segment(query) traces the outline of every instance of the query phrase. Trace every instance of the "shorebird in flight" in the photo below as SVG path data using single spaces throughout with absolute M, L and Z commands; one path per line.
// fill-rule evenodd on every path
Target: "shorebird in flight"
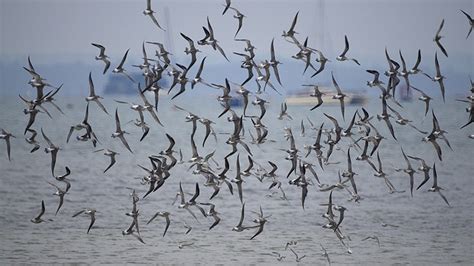
M 94 46 L 100 49 L 99 55 L 97 56 L 95 56 L 95 60 L 100 60 L 104 62 L 105 64 L 104 71 L 103 69 L 103 74 L 105 74 L 109 68 L 111 63 L 109 59 L 107 58 L 109 58 L 105 53 L 105 47 L 99 44 L 95 43 L 90 43 Z
M 294 34 L 298 33 L 294 31 L 294 29 L 296 25 L 299 13 L 299 11 L 298 11 L 295 16 L 292 22 L 290 29 L 287 31 L 283 31 L 283 32 L 282 36 L 284 37 L 288 37 L 293 38 L 294 36 Z
M 442 189 L 443 191 L 443 188 L 438 186 L 437 179 L 437 177 L 436 166 L 434 162 L 433 167 L 433 183 L 432 187 L 429 190 L 429 192 L 438 192 L 439 194 L 449 207 L 450 205 L 447 199 L 441 192 Z
M 346 34 L 345 36 L 345 47 L 343 52 L 337 57 L 336 58 L 337 61 L 345 61 L 350 60 L 354 61 L 357 65 L 361 65 L 360 64 L 357 59 L 351 58 L 346 57 L 346 53 L 348 52 L 349 48 L 349 42 Z
M 128 48 L 122 59 L 120 63 L 112 72 L 115 73 L 120 73 L 124 75 L 130 80 L 134 83 L 135 83 L 135 81 L 131 76 L 127 74 L 125 68 L 124 70 L 123 66 L 126 60 L 129 50 Z
M 165 229 L 163 234 L 163 238 L 165 236 L 167 231 L 169 227 L 171 222 L 169 217 L 170 215 L 170 213 L 168 212 L 160 212 L 162 211 L 158 212 L 147 222 L 147 224 L 151 223 L 154 219 L 158 217 L 158 216 L 163 217 L 166 219 L 166 224 Z
M 92 209 L 86 208 L 74 214 L 72 217 L 76 217 L 81 214 L 84 214 L 90 216 L 91 221 L 87 231 L 87 235 L 88 234 L 94 224 L 96 219 L 95 218 L 95 213 L 98 212 L 94 209 Z
M 147 0 L 147 6 L 145 10 L 144 9 L 143 14 L 150 17 L 150 18 L 157 27 L 162 30 L 165 31 L 160 25 L 157 20 L 155 16 L 154 15 L 155 11 L 152 10 L 151 5 L 151 0 Z
M 15 136 L 10 133 L 6 131 L 2 128 L 1 130 L 0 128 L 0 139 L 4 139 L 6 143 L 7 149 L 7 154 L 9 161 L 11 161 L 10 152 L 11 147 L 10 146 L 10 139 L 11 137 L 16 138 Z
M 448 57 L 448 54 L 446 50 L 443 46 L 440 41 L 444 36 L 441 36 L 440 33 L 444 25 L 444 19 L 443 19 L 439 27 L 433 40 L 437 45 L 446 57 Z
M 118 137 L 126 148 L 132 153 L 134 152 L 131 149 L 124 136 L 124 134 L 129 134 L 121 129 L 120 121 L 118 113 L 118 109 L 117 107 L 115 114 L 116 131 L 112 134 L 112 138 L 116 138 Z
M 64 197 L 67 192 L 68 189 L 64 190 L 62 189 L 58 186 L 52 183 L 47 181 L 50 185 L 56 188 L 56 192 L 52 195 L 55 195 L 59 197 L 59 202 L 58 207 L 55 214 L 56 216 L 62 206 L 64 201 Z
M 102 103 L 101 104 L 100 99 L 104 99 L 100 96 L 96 95 L 93 82 L 91 75 L 91 71 L 89 74 L 89 96 L 88 96 L 85 98 L 87 102 L 93 101 L 96 102 L 99 107 L 107 114 L 108 114 L 107 110 L 106 109 Z
M 41 219 L 42 216 L 45 212 L 45 207 L 44 200 L 42 200 L 42 204 L 41 211 L 38 216 L 37 216 L 32 219 L 31 220 L 32 223 L 37 223 L 35 224 L 43 222 L 44 220 Z
M 440 67 L 437 55 L 437 51 L 435 54 L 435 64 L 436 72 L 435 76 L 431 77 L 431 76 L 425 73 L 422 73 L 434 82 L 438 82 L 444 102 L 445 102 L 445 91 L 444 80 L 445 78 L 441 73 Z
M 104 151 L 103 155 L 110 157 L 110 163 L 107 168 L 103 171 L 103 173 L 107 172 L 116 162 L 116 158 L 115 160 L 116 155 L 118 155 L 120 154 L 112 150 L 108 149 L 100 149 L 93 152 L 95 153 L 99 152 Z
M 470 28 L 466 37 L 467 40 L 470 35 L 474 27 L 474 20 L 469 14 L 462 10 L 460 10 L 467 18 L 469 22 Z

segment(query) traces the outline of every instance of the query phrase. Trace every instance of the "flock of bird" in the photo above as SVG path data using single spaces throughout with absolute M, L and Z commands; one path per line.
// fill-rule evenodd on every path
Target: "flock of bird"
M 327 193 L 328 202 L 320 204 L 327 209 L 321 216 L 327 221 L 323 228 L 333 232 L 347 250 L 351 252 L 346 242 L 348 238 L 343 231 L 344 214 L 347 209 L 339 203 L 333 203 L 332 196 L 334 191 L 348 191 L 351 201 L 358 202 L 363 198 L 358 194 L 356 173 L 352 166 L 353 153 L 361 153 L 354 159 L 366 162 L 373 170 L 374 176 L 383 179 L 389 193 L 400 193 L 405 191 L 397 190 L 384 170 L 379 147 L 385 138 L 380 134 L 374 122 L 374 117 L 388 128 L 392 139 L 397 140 L 397 135 L 392 123 L 409 127 L 424 136 L 421 141 L 431 144 L 438 159 L 443 160 L 442 141 L 451 149 L 449 141 L 436 116 L 434 108 L 431 108 L 432 128 L 430 132 L 424 131 L 402 115 L 403 106 L 396 98 L 396 90 L 401 82 L 405 82 L 407 91 L 412 89 L 420 94 L 419 100 L 424 103 L 424 116 L 429 114 L 431 96 L 411 84 L 409 78 L 414 75 L 423 74 L 439 86 L 443 100 L 445 100 L 445 86 L 437 52 L 435 52 L 435 72 L 433 77 L 419 68 L 422 56 L 419 49 L 415 65 L 410 70 L 399 50 L 401 65 L 385 51 L 388 68 L 383 74 L 388 78 L 387 85 L 381 79 L 379 71 L 371 69 L 366 70 L 373 78 L 366 86 L 380 89 L 381 114 L 372 115 L 363 107 L 353 114 L 348 126 L 344 128 L 336 118 L 326 113 L 322 114 L 329 121 L 317 126 L 308 118 L 312 132 L 305 132 L 305 122 L 301 120 L 301 137 L 314 139 L 314 144 L 297 147 L 292 128 L 284 127 L 284 135 L 289 144 L 281 158 L 289 161 L 291 167 L 288 173 L 278 173 L 280 163 L 268 161 L 268 168 L 256 161 L 251 148 L 275 141 L 268 138 L 269 130 L 264 124 L 268 102 L 264 97 L 267 86 L 280 95 L 273 81 L 278 82 L 283 89 L 279 67 L 273 39 L 270 45 L 270 58 L 256 63 L 255 49 L 250 40 L 237 37 L 242 27 L 245 17 L 230 0 L 226 0 L 222 15 L 234 10 L 238 25 L 235 35 L 235 41 L 244 42 L 246 46 L 243 51 L 233 53 L 243 59 L 241 66 L 249 75 L 242 83 L 233 83 L 226 77 L 223 84 L 208 82 L 203 78 L 206 57 L 202 58 L 194 79 L 187 76 L 198 59 L 199 47 L 209 46 L 230 61 L 217 39 L 209 18 L 203 27 L 204 37 L 196 42 L 184 34 L 180 34 L 189 45 L 184 52 L 191 57 L 188 66 L 175 62 L 162 43 L 145 42 L 153 47 L 157 47 L 155 58 L 149 57 L 144 42 L 142 47 L 143 63 L 132 67 L 139 68 L 144 78 L 144 86 L 134 80 L 125 68 L 129 49 L 111 73 L 125 75 L 136 89 L 142 104 L 115 101 L 127 105 L 139 115 L 133 124 L 144 132 L 139 141 L 144 140 L 152 127 L 144 120 L 147 113 L 158 126 L 167 129 L 159 117 L 159 95 L 162 88 L 158 83 L 166 72 L 173 80 L 168 92 L 178 88 L 171 101 L 187 91 L 191 82 L 191 89 L 199 85 L 223 91 L 217 100 L 223 107 L 216 120 L 228 113 L 227 121 L 231 124 L 225 144 L 229 144 L 229 153 L 223 158 L 214 158 L 215 151 L 206 155 L 199 155 L 195 134 L 199 123 L 205 126 L 204 148 L 211 134 L 217 144 L 218 139 L 211 120 L 175 105 L 176 112 L 183 112 L 185 121 L 192 124 L 192 132 L 189 139 L 192 152 L 191 157 L 185 162 L 183 152 L 175 147 L 175 140 L 169 132 L 165 135 L 170 147 L 149 157 L 149 167 L 138 165 L 146 173 L 140 183 L 148 187 L 147 191 L 140 197 L 135 190 L 131 193 L 132 209 L 126 215 L 132 218 L 131 224 L 122 231 L 123 235 L 132 235 L 144 244 L 139 228 L 139 202 L 158 190 L 167 188 L 164 184 L 173 174 L 173 168 L 186 163 L 193 174 L 204 177 L 204 182 L 195 182 L 195 193 L 188 199 L 181 183 L 175 199 L 179 204 L 177 209 L 184 209 L 197 221 L 196 209 L 203 217 L 211 217 L 213 221 L 208 230 L 219 225 L 221 218 L 217 208 L 224 208 L 224 203 L 211 202 L 224 186 L 232 196 L 236 189 L 241 204 L 240 219 L 231 230 L 237 232 L 255 230 L 249 240 L 260 236 L 271 215 L 265 215 L 261 206 L 251 224 L 245 224 L 245 211 L 244 180 L 253 175 L 261 182 L 268 182 L 271 195 L 281 193 L 281 198 L 285 200 L 284 183 L 301 188 L 301 207 L 305 209 L 305 201 L 311 185 L 322 193 Z M 61 148 L 53 143 L 41 126 L 35 123 L 37 115 L 51 115 L 45 107 L 49 104 L 64 114 L 54 97 L 63 88 L 51 85 L 41 76 L 28 57 L 28 67 L 23 67 L 32 77 L 28 83 L 36 90 L 36 98 L 30 100 L 20 95 L 21 99 L 25 104 L 24 114 L 29 117 L 24 133 L 26 142 L 32 146 L 31 153 L 36 152 L 44 145 L 44 152 L 51 154 L 51 175 L 57 182 L 47 181 L 56 191 L 59 202 L 55 214 L 60 212 L 65 197 L 72 188 L 68 178 L 71 174 L 69 167 L 65 167 L 65 173 L 57 174 L 56 160 Z M 431 179 L 433 183 L 429 191 L 439 193 L 445 203 L 450 205 L 439 185 L 435 161 L 432 165 L 424 159 L 407 153 L 400 147 L 400 156 L 406 161 L 406 168 L 396 170 L 405 173 L 409 178 L 409 187 L 411 196 Z M 308 46 L 308 37 L 304 41 L 298 40 L 296 31 L 299 12 L 295 14 L 288 30 L 282 32 L 283 39 L 295 45 L 298 51 L 292 58 L 304 62 L 304 73 L 308 70 L 313 71 L 312 78 L 317 77 L 331 61 L 319 50 Z M 91 72 L 89 76 L 89 94 L 86 98 L 84 119 L 71 127 L 66 139 L 68 143 L 75 131 L 81 132 L 75 139 L 82 142 L 91 142 L 95 148 L 100 142 L 89 121 L 89 110 L 94 104 L 108 115 L 109 110 L 101 103 L 102 98 L 95 91 Z M 342 149 L 343 139 L 347 139 L 347 166 L 333 183 L 323 183 L 317 173 L 332 165 L 331 156 L 335 147 Z M 114 113 L 116 128 L 110 137 L 118 138 L 128 152 L 134 153 L 127 141 L 127 134 L 117 108 Z M 331 73 L 335 92 L 330 95 L 340 103 L 341 116 L 345 122 L 345 101 L 347 96 L 336 80 L 336 75 Z M 315 98 L 315 106 L 308 111 L 313 112 L 322 106 L 325 93 L 315 84 L 304 84 L 312 89 L 310 96 Z M 361 67 L 361 62 L 351 56 L 348 36 L 344 36 L 344 51 L 335 59 L 340 62 L 351 61 Z M 474 84 L 471 80 L 470 96 L 460 101 L 468 103 L 469 120 L 461 128 L 468 126 L 474 121 Z M 105 64 L 102 74 L 107 74 L 111 63 L 102 44 L 92 43 L 99 51 L 95 59 Z M 147 225 L 161 217 L 166 221 L 163 238 L 170 227 L 172 212 L 159 211 L 148 220 Z M 97 211 L 93 208 L 86 208 L 77 212 L 72 216 L 86 215 L 91 218 L 87 233 L 93 229 Z M 93 152 L 101 152 L 111 160 L 103 172 L 107 172 L 116 162 L 117 152 L 104 147 Z M 441 43 L 444 19 L 437 30 L 433 40 L 444 56 L 448 57 L 448 52 Z M 151 0 L 147 0 L 146 8 L 143 12 L 161 30 L 165 30 L 160 25 L 151 5 Z M 7 154 L 10 161 L 10 139 L 16 137 L 2 128 L 0 138 L 6 141 Z M 233 109 L 230 102 L 235 97 L 242 97 L 244 105 L 241 114 Z M 208 200 L 200 200 L 200 184 L 214 189 Z M 278 119 L 293 120 L 284 101 Z M 248 107 L 251 96 L 256 99 L 250 103 L 259 108 L 260 114 L 249 116 Z M 41 224 L 46 206 L 42 200 L 40 213 L 30 221 Z M 252 80 L 256 82 L 257 89 L 254 93 L 244 88 Z M 240 159 L 243 152 L 247 156 L 248 166 L 243 170 Z M 467 39 L 474 25 L 471 16 L 461 10 L 469 20 L 470 27 Z M 415 176 L 421 172 L 424 178 L 420 184 L 415 184 Z M 245 137 L 244 123 L 252 127 L 248 131 L 250 139 Z M 305 257 L 299 255 L 290 247 L 298 262 Z M 153 105 L 147 98 L 148 91 L 154 95 Z M 35 139 L 39 130 L 45 142 Z M 186 234 L 191 232 L 192 227 L 185 223 Z M 321 246 L 325 256 L 330 264 L 329 256 L 325 248 Z M 274 251 L 278 261 L 286 257 Z M 180 248 L 193 243 L 181 243 Z M 230 171 L 235 173 L 234 178 L 229 177 Z M 375 240 L 380 244 L 377 237 L 366 237 Z M 297 244 L 289 242 L 285 248 Z

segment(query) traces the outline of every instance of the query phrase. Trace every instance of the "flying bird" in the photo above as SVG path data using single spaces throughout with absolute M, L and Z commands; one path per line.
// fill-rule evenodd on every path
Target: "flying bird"
M 335 99 L 339 100 L 341 109 L 342 116 L 345 121 L 345 114 L 344 99 L 346 96 L 347 95 L 343 94 L 341 90 L 334 77 L 333 73 L 331 73 L 332 79 L 333 84 L 337 91 L 337 93 L 331 97 L 334 99 Z
M 100 60 L 104 62 L 105 64 L 104 71 L 103 69 L 103 74 L 105 74 L 109 68 L 110 66 L 110 60 L 107 58 L 109 58 L 105 53 L 105 47 L 100 44 L 94 43 L 90 43 L 94 46 L 100 49 L 99 55 L 95 56 L 95 60 Z
M 117 107 L 115 114 L 116 131 L 112 134 L 112 138 L 116 138 L 118 137 L 126 148 L 132 153 L 134 152 L 131 149 L 124 136 L 124 134 L 129 134 L 121 129 L 120 121 L 118 113 L 118 109 Z
M 163 217 L 166 219 L 166 224 L 165 229 L 163 234 L 163 238 L 165 236 L 167 231 L 169 227 L 171 222 L 169 217 L 170 215 L 170 213 L 168 212 L 157 212 L 147 223 L 147 224 L 151 223 L 154 219 L 158 217 L 158 216 Z
M 440 67 L 437 55 L 437 51 L 435 54 L 435 64 L 436 72 L 435 76 L 431 77 L 431 76 L 425 73 L 422 73 L 429 78 L 434 82 L 438 82 L 444 102 L 445 102 L 445 91 L 444 80 L 445 78 L 441 73 Z
M 11 137 L 16 138 L 15 136 L 10 133 L 6 131 L 2 128 L 1 130 L 0 128 L 0 139 L 4 139 L 6 143 L 7 149 L 7 154 L 9 161 L 11 161 L 10 154 L 10 148 L 11 150 L 10 143 L 10 139 Z
M 233 7 L 228 7 L 233 10 L 234 10 L 236 14 L 233 17 L 238 20 L 238 27 L 236 32 L 234 36 L 234 40 L 241 29 L 243 24 L 243 20 L 245 17 L 239 10 Z
M 470 28 L 468 33 L 466 37 L 467 40 L 470 35 L 474 26 L 474 20 L 469 14 L 462 10 L 460 10 L 467 18 L 469 22 Z
M 51 153 L 51 172 L 53 176 L 55 176 L 54 171 L 56 162 L 57 154 L 60 149 L 58 146 L 54 145 L 50 139 L 46 136 L 43 130 L 42 128 L 41 131 L 43 137 L 46 141 L 48 143 L 48 147 L 43 150 L 47 153 Z
M 91 75 L 91 71 L 89 74 L 89 96 L 88 96 L 85 98 L 87 102 L 94 101 L 107 115 L 108 113 L 105 107 L 100 101 L 100 99 L 104 99 L 100 96 L 96 95 L 93 82 Z
M 446 50 L 443 46 L 440 41 L 444 36 L 441 36 L 440 33 L 444 25 L 444 19 L 443 19 L 439 27 L 433 40 L 441 50 L 446 57 L 448 57 L 448 54 Z
M 294 29 L 296 25 L 298 17 L 299 11 L 298 11 L 295 16 L 293 20 L 290 28 L 287 32 L 285 31 L 284 30 L 282 36 L 284 37 L 288 37 L 293 38 L 294 36 L 294 34 L 298 33 L 294 31 Z
M 108 171 L 116 162 L 116 158 L 115 160 L 116 155 L 118 155 L 120 154 L 116 152 L 109 149 L 100 149 L 93 152 L 95 153 L 99 152 L 104 151 L 103 155 L 110 157 L 110 163 L 107 167 L 103 172 L 104 173 Z
M 120 73 L 124 75 L 130 80 L 134 83 L 135 83 L 135 81 L 131 76 L 127 74 L 125 68 L 124 70 L 123 66 L 126 60 L 129 50 L 128 48 L 122 59 L 120 63 L 112 72 L 115 73 Z
M 447 199 L 441 192 L 442 189 L 443 191 L 443 188 L 438 186 L 437 179 L 437 177 L 436 166 L 434 162 L 433 167 L 433 183 L 432 187 L 429 190 L 429 192 L 438 192 L 439 194 L 449 207 L 450 205 Z
M 346 34 L 345 36 L 345 47 L 343 52 L 337 57 L 336 58 L 337 61 L 343 61 L 350 60 L 354 61 L 357 65 L 361 65 L 360 64 L 357 59 L 351 58 L 346 57 L 346 53 L 348 52 L 349 48 L 349 42 Z
M 76 217 L 81 214 L 84 214 L 90 216 L 91 221 L 87 231 L 87 234 L 89 234 L 89 232 L 94 224 L 96 219 L 95 218 L 95 213 L 98 212 L 94 209 L 92 209 L 86 208 L 74 214 L 72 217 Z
M 144 15 L 149 16 L 155 25 L 160 29 L 164 31 L 165 31 L 159 24 L 155 16 L 154 15 L 155 11 L 152 10 L 151 5 L 151 0 L 147 0 L 147 6 L 145 10 L 143 12 Z
M 45 207 L 44 200 L 42 200 L 42 204 L 41 211 L 38 216 L 37 216 L 32 219 L 31 220 L 32 223 L 37 223 L 35 224 L 43 222 L 44 220 L 41 219 L 42 216 L 45 212 Z

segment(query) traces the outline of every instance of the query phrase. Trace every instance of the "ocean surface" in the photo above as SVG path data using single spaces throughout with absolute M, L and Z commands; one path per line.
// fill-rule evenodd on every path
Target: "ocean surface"
M 150 166 L 147 156 L 157 154 L 168 147 L 167 132 L 176 140 L 175 151 L 182 149 L 185 162 L 191 158 L 190 143 L 191 124 L 184 121 L 187 113 L 174 109 L 168 96 L 160 99 L 159 116 L 165 127 L 158 126 L 147 113 L 144 118 L 151 127 L 149 135 L 140 143 L 141 129 L 128 122 L 138 115 L 127 106 L 115 103 L 113 99 L 141 103 L 139 97 L 109 96 L 103 101 L 111 116 L 101 111 L 95 103 L 91 103 L 89 121 L 100 142 L 95 149 L 90 142 L 76 141 L 76 131 L 68 144 L 66 138 L 70 126 L 80 123 L 84 117 L 85 103 L 84 98 L 58 98 L 57 103 L 66 114 L 62 115 L 49 104 L 45 105 L 54 119 L 40 113 L 33 127 L 39 133 L 41 127 L 54 143 L 60 147 L 55 172 L 62 174 L 66 165 L 73 171 L 69 178 L 72 186 L 59 213 L 54 216 L 59 200 L 48 181 L 65 186 L 51 177 L 50 156 L 44 152 L 44 141 L 40 133 L 37 137 L 42 149 L 32 153 L 22 134 L 28 119 L 22 112 L 24 107 L 19 98 L 6 96 L 0 99 L 0 126 L 16 136 L 12 141 L 11 163 L 7 159 L 5 142 L 0 141 L 0 264 L 36 263 L 145 264 L 247 264 L 254 265 L 295 264 L 295 257 L 285 246 L 287 242 L 297 241 L 292 247 L 300 256 L 307 255 L 298 263 L 304 265 L 327 265 L 326 258 L 322 256 L 321 245 L 325 247 L 333 264 L 360 265 L 471 265 L 474 261 L 474 204 L 473 166 L 474 162 L 474 141 L 466 136 L 474 133 L 473 126 L 459 129 L 467 120 L 466 105 L 450 98 L 444 103 L 434 100 L 432 106 L 452 146 L 451 151 L 442 140 L 443 162 L 438 160 L 432 145 L 421 141 L 423 135 L 409 127 L 394 124 L 398 142 L 392 139 L 383 121 L 372 120 L 385 138 L 379 148 L 385 171 L 396 188 L 407 192 L 389 194 L 383 180 L 373 176 L 373 171 L 367 163 L 354 160 L 362 151 L 351 149 L 355 180 L 362 199 L 359 203 L 348 201 L 350 195 L 344 190 L 334 190 L 333 203 L 347 207 L 341 229 L 351 240 L 345 240 L 353 254 L 348 253 L 332 230 L 321 228 L 326 222 L 323 216 L 329 192 L 320 192 L 317 185 L 309 186 L 304 211 L 301 205 L 301 189 L 288 184 L 286 177 L 291 162 L 284 160 L 289 143 L 284 138 L 283 127 L 291 127 L 301 156 L 305 156 L 303 145 L 313 143 L 317 132 L 310 129 L 306 115 L 318 126 L 324 121 L 325 129 L 334 127 L 322 113 L 334 115 L 345 129 L 358 106 L 346 105 L 346 118 L 344 123 L 338 105 L 326 105 L 309 112 L 310 106 L 288 106 L 288 112 L 294 120 L 277 120 L 282 98 L 262 96 L 270 101 L 263 123 L 269 128 L 268 142 L 259 146 L 249 144 L 255 161 L 270 171 L 269 160 L 279 165 L 277 172 L 288 200 L 280 199 L 281 194 L 269 194 L 270 180 L 266 179 L 262 183 L 252 176 L 244 177 L 243 195 L 246 205 L 244 225 L 252 225 L 260 206 L 269 220 L 260 236 L 250 240 L 256 229 L 239 232 L 230 230 L 239 222 L 241 205 L 237 193 L 231 195 L 226 187 L 211 201 L 212 188 L 203 186 L 205 179 L 189 170 L 190 163 L 179 164 L 171 170 L 171 175 L 161 188 L 138 202 L 140 230 L 145 245 L 132 236 L 123 236 L 121 232 L 129 227 L 132 219 L 124 214 L 132 209 L 131 188 L 135 189 L 141 198 L 149 187 L 138 179 L 147 174 L 136 165 Z M 200 156 L 216 151 L 214 159 L 223 167 L 223 158 L 231 149 L 225 142 L 234 127 L 225 117 L 217 118 L 222 109 L 213 97 L 192 97 L 186 95 L 173 102 L 197 115 L 214 120 L 218 143 L 210 136 L 203 149 L 204 128 L 199 122 L 195 138 Z M 430 166 L 436 161 L 438 182 L 452 207 L 447 206 L 438 194 L 426 191 L 432 186 L 432 179 L 411 197 L 409 191 L 409 177 L 394 169 L 406 167 L 400 147 L 409 155 L 423 157 Z M 214 229 L 207 230 L 214 221 L 211 217 L 204 218 L 193 206 L 198 222 L 186 211 L 172 204 L 179 187 L 180 181 L 186 193 L 193 194 L 195 183 L 199 181 L 201 190 L 198 202 L 213 202 L 222 220 Z M 337 172 L 347 169 L 346 153 L 350 139 L 343 138 L 331 157 L 329 166 L 315 168 L 322 183 L 333 184 L 338 180 Z M 403 103 L 404 109 L 397 109 L 423 130 L 432 131 L 431 113 L 424 117 L 424 104 L 416 100 Z M 114 112 L 117 106 L 123 128 L 130 133 L 126 137 L 134 153 L 128 152 L 118 139 L 110 138 L 115 129 Z M 106 173 L 102 173 L 109 163 L 109 158 L 94 150 L 107 147 L 118 152 L 117 163 Z M 83 208 L 97 208 L 95 224 L 88 235 L 89 216 L 71 216 Z M 146 222 L 158 211 L 171 212 L 171 226 L 163 238 L 165 220 L 159 217 L 147 226 Z M 42 199 L 46 204 L 45 223 L 34 224 L 29 221 L 39 213 Z M 371 115 L 382 112 L 380 101 L 373 99 L 365 106 Z M 242 170 L 248 165 L 246 150 L 238 146 Z M 229 178 L 235 177 L 236 154 L 230 158 Z M 248 129 L 255 133 L 249 118 L 245 122 L 245 141 L 249 143 Z M 250 105 L 247 113 L 258 115 L 260 109 Z M 306 129 L 304 138 L 300 133 L 300 123 L 303 118 Z M 421 182 L 423 175 L 418 172 L 415 176 L 415 186 Z M 280 262 L 271 252 L 277 252 L 286 257 Z M 186 236 L 183 221 L 193 227 Z M 317 164 L 314 152 L 306 160 Z M 380 247 L 374 239 L 362 240 L 369 236 L 378 236 Z M 183 242 L 191 244 L 180 249 L 178 244 Z M 418 162 L 411 161 L 414 168 L 419 166 Z M 239 114 L 243 113 L 240 107 L 234 110 Z

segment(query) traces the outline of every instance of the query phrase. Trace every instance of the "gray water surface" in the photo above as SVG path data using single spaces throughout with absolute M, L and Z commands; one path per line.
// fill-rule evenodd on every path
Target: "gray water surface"
M 146 173 L 136 165 L 149 166 L 148 156 L 165 149 L 169 145 L 164 133 L 169 133 L 176 141 L 175 151 L 182 147 L 185 161 L 191 158 L 190 143 L 191 124 L 184 122 L 185 113 L 174 110 L 166 97 L 160 101 L 159 114 L 165 126 L 160 128 L 147 114 L 146 120 L 153 128 L 143 142 L 138 142 L 142 131 L 130 123 L 122 127 L 132 134 L 126 136 L 134 154 L 129 153 L 118 140 L 110 137 L 115 129 L 113 116 L 105 115 L 93 102 L 90 107 L 90 122 L 100 141 L 97 148 L 109 148 L 119 152 L 116 165 L 103 175 L 110 158 L 97 153 L 90 142 L 78 142 L 73 138 L 66 144 L 69 127 L 82 121 L 85 107 L 84 99 L 59 98 L 58 103 L 66 112 L 65 116 L 48 106 L 54 120 L 41 114 L 33 127 L 39 132 L 41 126 L 54 143 L 61 146 L 55 171 L 62 174 L 65 166 L 70 166 L 72 188 L 65 197 L 64 205 L 55 217 L 59 197 L 52 195 L 56 190 L 44 180 L 53 181 L 50 171 L 50 156 L 44 153 L 44 140 L 38 135 L 42 148 L 31 155 L 22 134 L 28 118 L 21 113 L 23 107 L 17 97 L 0 98 L 0 126 L 13 133 L 17 138 L 12 140 L 12 161 L 8 162 L 4 141 L 0 142 L 0 237 L 0 263 L 111 263 L 206 264 L 295 264 L 295 256 L 283 247 L 289 240 L 298 241 L 293 248 L 301 255 L 306 255 L 301 264 L 326 265 L 320 246 L 326 247 L 333 264 L 399 264 L 430 265 L 469 264 L 474 261 L 473 244 L 474 189 L 472 172 L 474 140 L 466 138 L 472 131 L 472 126 L 462 130 L 458 128 L 468 120 L 462 104 L 449 99 L 446 104 L 435 101 L 433 105 L 441 125 L 447 131 L 453 152 L 440 140 L 444 161 L 437 160 L 432 144 L 421 143 L 422 135 L 410 128 L 394 125 L 398 142 L 391 138 L 383 122 L 373 120 L 382 135 L 386 137 L 379 148 L 384 167 L 395 187 L 406 192 L 389 194 L 383 180 L 376 178 L 367 163 L 354 160 L 361 151 L 351 150 L 358 189 L 363 199 L 360 203 L 349 202 L 350 195 L 344 190 L 334 191 L 333 202 L 347 208 L 341 230 L 352 239 L 346 241 L 353 253 L 349 255 L 332 231 L 322 228 L 326 221 L 321 216 L 327 209 L 319 204 L 327 202 L 329 192 L 319 192 L 316 185 L 310 187 L 304 211 L 300 203 L 301 188 L 289 185 L 285 177 L 291 163 L 284 159 L 286 153 L 279 150 L 288 148 L 289 144 L 284 138 L 283 126 L 291 127 L 302 155 L 304 144 L 312 144 L 316 135 L 305 119 L 306 137 L 300 137 L 299 124 L 308 115 L 318 127 L 322 121 L 328 129 L 332 124 L 323 116 L 323 112 L 334 115 L 345 128 L 358 106 L 347 106 L 346 123 L 342 122 L 339 106 L 326 105 L 310 113 L 309 106 L 289 106 L 288 111 L 293 117 L 292 121 L 276 119 L 281 98 L 269 98 L 271 104 L 263 121 L 270 130 L 269 139 L 276 140 L 259 146 L 251 145 L 254 160 L 270 170 L 267 160 L 275 162 L 279 168 L 277 172 L 289 201 L 282 200 L 279 193 L 268 198 L 270 179 L 261 183 L 253 176 L 245 177 L 244 190 L 246 213 L 244 224 L 251 226 L 260 205 L 269 219 L 262 234 L 250 241 L 255 229 L 238 233 L 230 230 L 238 223 L 241 205 L 237 193 L 231 195 L 225 186 L 212 201 L 222 220 L 214 229 L 208 230 L 214 219 L 202 217 L 196 208 L 197 222 L 187 211 L 171 205 L 182 181 L 184 191 L 193 194 L 195 182 L 200 182 L 201 194 L 197 201 L 206 203 L 214 190 L 204 186 L 204 178 L 187 170 L 190 163 L 178 165 L 171 170 L 171 176 L 160 189 L 139 202 L 141 234 L 146 246 L 131 236 L 122 236 L 121 232 L 130 226 L 131 218 L 124 214 L 131 210 L 130 188 L 135 188 L 141 197 L 149 189 L 137 179 Z M 221 109 L 214 99 L 185 97 L 175 102 L 196 114 L 216 121 L 217 145 L 211 136 L 203 149 L 204 128 L 199 123 L 195 139 L 201 156 L 216 150 L 215 158 L 222 167 L 224 157 L 231 149 L 224 143 L 232 129 L 232 124 L 216 116 Z M 451 205 L 447 206 L 438 194 L 427 192 L 432 181 L 410 196 L 408 175 L 394 170 L 406 167 L 400 150 L 401 145 L 408 155 L 422 157 L 431 165 L 436 162 L 438 173 L 438 182 Z M 329 161 L 341 163 L 315 168 L 322 182 L 329 184 L 337 182 L 337 172 L 347 169 L 346 156 L 349 139 L 343 139 Z M 405 104 L 402 113 L 426 131 L 432 131 L 431 114 L 424 118 L 424 105 L 417 101 Z M 114 103 L 111 98 L 139 102 L 138 98 L 110 97 L 104 102 L 110 114 L 118 105 L 122 124 L 137 117 L 127 106 Z M 86 234 L 89 223 L 88 216 L 70 217 L 86 206 L 97 209 L 96 222 L 90 233 Z M 164 219 L 158 218 L 150 224 L 145 224 L 156 211 L 170 211 L 172 222 L 167 234 L 163 237 Z M 41 200 L 45 200 L 46 212 L 43 218 L 54 220 L 38 224 L 29 221 L 40 212 Z M 381 111 L 380 102 L 375 100 L 366 107 L 373 116 Z M 230 158 L 229 178 L 234 178 L 236 155 Z M 242 169 L 248 164 L 246 151 L 239 148 Z M 249 118 L 245 123 L 246 142 L 250 142 L 247 129 L 253 130 Z M 194 228 L 189 235 L 184 234 L 183 220 Z M 269 254 L 275 251 L 287 257 L 281 262 Z M 361 241 L 368 236 L 377 236 L 380 240 L 380 248 L 374 240 Z M 182 241 L 194 244 L 180 249 L 177 244 Z M 415 186 L 424 178 L 418 172 L 415 176 Z M 258 108 L 251 106 L 248 113 L 258 114 Z M 382 227 L 382 223 L 394 224 L 399 227 Z M 316 164 L 315 154 L 306 159 Z M 239 115 L 243 109 L 236 108 Z M 419 163 L 412 161 L 414 168 Z

